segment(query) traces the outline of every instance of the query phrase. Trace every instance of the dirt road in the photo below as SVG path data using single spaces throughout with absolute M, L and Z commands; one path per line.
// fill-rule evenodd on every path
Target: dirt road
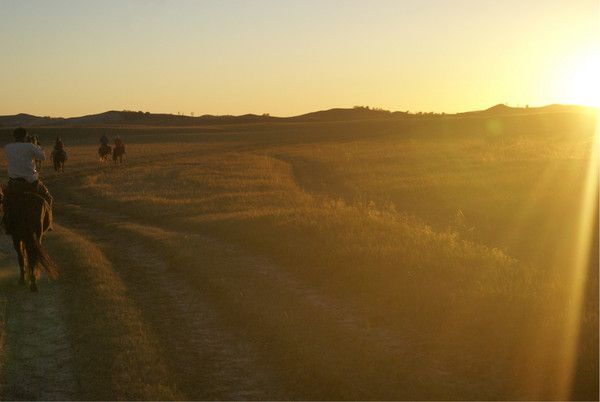
M 0 300 L 1 376 L 0 399 L 5 400 L 27 399 L 34 400 L 49 400 L 72 399 L 76 397 L 76 375 L 73 369 L 73 359 L 71 341 L 67 333 L 63 313 L 65 309 L 59 294 L 59 283 L 43 283 L 44 291 L 39 293 L 31 293 L 27 288 L 17 285 L 18 269 L 12 245 L 6 236 L 0 239 Z

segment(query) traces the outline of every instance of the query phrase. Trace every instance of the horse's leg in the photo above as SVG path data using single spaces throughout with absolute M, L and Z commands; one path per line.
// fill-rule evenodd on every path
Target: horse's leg
M 35 247 L 35 240 L 36 242 L 35 235 L 31 234 L 26 237 L 25 242 L 25 248 L 27 253 L 28 261 L 27 265 L 29 270 L 29 284 L 31 292 L 37 292 L 38 290 L 36 282 L 36 270 L 38 262 L 38 258 L 37 251 Z
M 19 266 L 20 270 L 20 275 L 19 284 L 24 285 L 25 283 L 25 257 L 26 259 L 24 245 L 22 240 L 13 235 L 12 238 L 14 247 L 17 253 Z

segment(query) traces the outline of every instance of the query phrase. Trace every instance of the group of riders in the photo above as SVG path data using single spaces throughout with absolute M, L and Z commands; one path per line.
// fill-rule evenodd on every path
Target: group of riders
M 41 164 L 46 158 L 37 136 L 30 136 L 26 129 L 20 127 L 13 131 L 14 141 L 4 147 L 7 163 L 8 183 L 0 188 L 0 205 L 3 211 L 2 224 L 6 233 L 12 236 L 14 245 L 18 255 L 21 269 L 21 282 L 24 283 L 26 265 L 32 270 L 29 276 L 31 290 L 37 290 L 35 283 L 34 267 L 39 262 L 51 275 L 53 271 L 53 265 L 41 243 L 42 234 L 52 227 L 52 212 L 53 198 L 48 189 L 41 181 L 39 175 Z M 102 135 L 98 152 L 101 158 L 108 148 L 108 155 L 112 154 L 115 162 L 125 154 L 125 145 L 119 137 L 114 138 L 114 152 L 110 147 L 107 135 Z M 55 141 L 51 156 L 55 170 L 59 172 L 63 171 L 67 155 L 62 139 L 58 137 Z
M 109 140 L 107 136 L 103 134 L 100 139 L 100 146 L 98 152 L 101 161 L 107 161 L 108 156 L 112 154 L 114 162 L 123 162 L 123 157 L 125 154 L 125 146 L 123 142 L 119 136 L 116 136 L 114 143 L 114 150 L 109 144 Z
M 46 159 L 45 154 L 36 135 L 30 136 L 25 128 L 19 127 L 13 131 L 14 142 L 7 144 L 5 148 L 9 181 L 5 188 L 6 193 L 9 195 L 18 182 L 20 186 L 25 183 L 30 184 L 30 190 L 42 196 L 52 207 L 52 198 L 47 188 L 39 179 L 39 173 L 41 169 L 41 163 Z M 105 155 L 113 154 L 113 158 L 116 162 L 118 157 L 122 163 L 122 158 L 125 153 L 125 146 L 121 138 L 117 135 L 114 141 L 114 152 L 109 144 L 109 140 L 105 133 L 100 137 L 100 147 L 98 151 L 101 160 L 105 160 Z M 64 164 L 68 157 L 62 139 L 58 136 L 55 141 L 53 149 L 51 153 L 51 157 L 55 171 L 60 172 L 64 171 Z M 4 199 L 3 193 L 0 190 L 0 202 Z M 4 209 L 6 214 L 6 205 Z

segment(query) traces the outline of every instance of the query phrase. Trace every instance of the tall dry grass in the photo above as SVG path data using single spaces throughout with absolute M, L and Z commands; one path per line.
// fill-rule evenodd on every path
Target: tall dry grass
M 182 399 L 183 395 L 174 387 L 174 382 L 159 351 L 158 343 L 155 334 L 149 333 L 138 309 L 128 297 L 127 290 L 120 279 L 111 268 L 111 264 L 97 246 L 76 232 L 57 226 L 56 236 L 49 236 L 48 242 L 61 269 L 61 282 L 65 303 L 68 307 L 66 317 L 67 328 L 73 345 L 74 367 L 78 381 L 77 387 L 77 398 L 88 400 L 129 400 Z
M 129 162 L 123 167 L 99 166 L 95 163 L 95 132 L 65 130 L 65 136 L 80 144 L 71 151 L 67 177 L 49 176 L 48 181 L 59 198 L 122 214 L 125 220 L 153 225 L 177 232 L 203 233 L 231 243 L 272 260 L 297 277 L 368 312 L 373 322 L 416 332 L 433 359 L 443 359 L 456 378 L 474 379 L 490 398 L 536 398 L 553 396 L 526 389 L 527 373 L 519 369 L 528 358 L 534 360 L 544 351 L 550 353 L 560 340 L 559 329 L 569 312 L 571 296 L 565 280 L 571 268 L 559 254 L 573 247 L 569 237 L 578 211 L 587 152 L 593 141 L 594 117 L 578 114 L 551 114 L 490 119 L 454 118 L 405 122 L 373 122 L 253 125 L 186 130 L 115 130 L 128 142 Z M 590 269 L 580 345 L 577 398 L 597 394 L 597 354 L 597 271 Z M 545 370 L 548 363 L 531 363 L 532 370 Z M 597 250 L 589 257 L 590 267 L 597 263 Z

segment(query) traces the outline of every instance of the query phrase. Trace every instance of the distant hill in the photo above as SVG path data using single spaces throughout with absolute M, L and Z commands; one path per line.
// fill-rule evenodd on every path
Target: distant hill
M 394 118 L 407 114 L 403 112 L 391 112 L 386 110 L 366 108 L 367 107 L 356 107 L 354 108 L 337 108 L 321 111 L 313 112 L 297 116 L 286 118 L 289 121 L 342 121 L 361 120 L 387 118 Z
M 259 122 L 267 122 L 281 119 L 264 115 L 259 115 L 249 114 L 238 116 L 221 116 L 205 115 L 197 117 L 167 114 L 157 114 L 145 112 L 121 111 L 108 111 L 103 113 L 69 118 L 61 118 L 39 117 L 31 115 L 23 114 L 4 116 L 0 116 L 0 127 L 15 127 L 22 126 L 26 127 L 37 126 L 101 126 L 124 125 L 172 126 L 188 126 L 212 124 L 225 124 Z
M 41 117 L 35 116 L 30 114 L 20 113 L 21 114 L 6 116 L 0 116 L 0 126 L 8 127 L 31 126 L 47 125 L 57 123 L 65 120 L 61 118 Z
M 275 117 L 267 115 L 248 114 L 237 116 L 225 115 L 217 116 L 213 115 L 191 116 L 128 111 L 108 111 L 104 113 L 68 118 L 41 117 L 23 113 L 15 115 L 0 116 L 0 127 L 9 128 L 21 126 L 25 127 L 40 126 L 137 126 L 195 126 L 220 124 L 283 122 L 314 122 L 349 121 L 379 119 L 398 119 L 417 118 L 440 117 L 441 114 L 424 113 L 412 114 L 405 112 L 393 112 L 365 107 L 355 107 L 353 108 L 337 108 L 309 113 L 291 117 Z M 466 112 L 448 116 L 494 116 L 536 113 L 588 111 L 592 108 L 572 105 L 551 105 L 534 108 L 517 108 L 499 104 L 485 110 Z
M 457 113 L 457 116 L 467 116 L 471 115 L 490 116 L 515 115 L 520 114 L 533 114 L 542 113 L 565 112 L 579 112 L 592 110 L 592 108 L 578 105 L 566 105 L 554 104 L 541 107 L 513 107 L 503 104 L 498 104 L 496 105 L 484 110 L 459 113 Z
M 159 126 L 163 125 L 167 126 L 174 125 L 196 125 L 226 123 L 238 123 L 268 121 L 275 119 L 268 116 L 262 116 L 249 114 L 238 116 L 220 116 L 206 115 L 195 117 L 182 115 L 162 114 L 157 114 L 145 112 L 121 111 L 109 111 L 104 113 L 79 117 L 64 119 L 59 123 L 69 125 L 146 125 Z

